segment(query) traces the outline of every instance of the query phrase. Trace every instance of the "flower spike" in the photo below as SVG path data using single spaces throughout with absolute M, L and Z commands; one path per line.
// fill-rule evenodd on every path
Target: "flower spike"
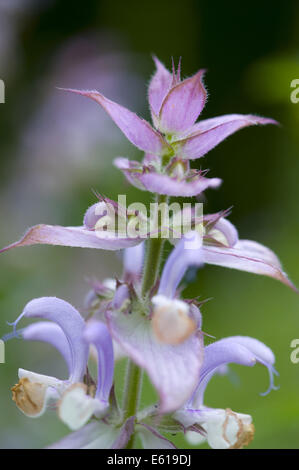
M 168 204 L 171 197 L 197 197 L 198 202 L 204 200 L 202 193 L 209 188 L 218 188 L 222 180 L 207 177 L 208 170 L 192 168 L 191 161 L 202 157 L 233 133 L 253 125 L 278 124 L 272 119 L 252 115 L 231 114 L 198 121 L 207 99 L 207 92 L 203 82 L 204 70 L 200 70 L 189 78 L 181 79 L 181 57 L 176 68 L 172 57 L 172 71 L 168 69 L 154 56 L 156 70 L 149 83 L 148 94 L 152 125 L 131 111 L 94 90 L 60 89 L 91 99 L 101 106 L 131 143 L 145 154 L 141 163 L 120 157 L 114 162 L 130 184 L 143 191 L 155 193 L 155 205 L 151 205 L 149 218 L 145 205 L 139 203 L 127 207 L 93 190 L 98 201 L 85 211 L 82 226 L 68 227 L 41 224 L 31 227 L 20 240 L 0 250 L 0 254 L 15 247 L 42 244 L 113 250 L 124 249 L 122 274 L 115 273 L 103 280 L 94 279 L 84 303 L 84 318 L 70 303 L 55 297 L 42 297 L 28 302 L 20 316 L 13 323 L 13 332 L 4 336 L 2 341 L 17 337 L 30 341 L 41 341 L 52 345 L 65 360 L 68 370 L 65 380 L 22 369 L 18 369 L 19 381 L 12 389 L 12 398 L 23 413 L 31 417 L 41 416 L 47 409 L 56 410 L 60 419 L 71 429 L 71 433 L 48 448 L 59 449 L 103 449 L 134 448 L 135 438 L 139 437 L 143 447 L 150 449 L 175 449 L 173 443 L 164 437 L 164 433 L 184 432 L 187 440 L 194 445 L 206 440 L 213 449 L 240 449 L 249 444 L 255 434 L 251 415 L 224 409 L 207 407 L 205 396 L 207 385 L 215 374 L 226 375 L 231 363 L 252 367 L 257 363 L 267 367 L 270 385 L 264 395 L 277 388 L 274 384 L 275 357 L 271 349 L 257 339 L 246 336 L 232 336 L 215 341 L 215 337 L 203 332 L 201 308 L 205 301 L 198 297 L 184 299 L 181 295 L 184 285 L 179 286 L 184 278 L 186 283 L 195 277 L 191 271 L 184 277 L 189 267 L 201 268 L 204 264 L 212 264 L 268 276 L 277 279 L 296 290 L 273 252 L 259 243 L 248 240 L 240 240 L 237 229 L 227 219 L 229 210 L 203 215 L 202 204 Z M 144 370 L 157 392 L 159 401 L 143 410 L 138 409 L 142 375 L 140 368 Z M 118 403 L 114 380 L 115 360 L 126 356 L 129 365 L 126 376 L 122 408 Z M 162 267 L 164 241 L 165 237 L 175 246 Z M 16 328 L 23 317 L 42 320 L 20 329 Z M 97 378 L 93 377 L 88 368 L 88 358 L 97 360 Z M 205 337 L 214 342 L 204 347 Z

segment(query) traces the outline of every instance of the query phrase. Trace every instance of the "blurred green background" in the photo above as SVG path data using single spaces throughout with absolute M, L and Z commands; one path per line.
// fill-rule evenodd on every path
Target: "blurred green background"
M 231 221 L 237 225 L 241 237 L 256 240 L 272 248 L 279 256 L 292 280 L 299 286 L 298 218 L 299 126 L 299 106 L 290 102 L 290 82 L 299 77 L 299 6 L 297 1 L 280 2 L 258 1 L 245 2 L 154 0 L 150 2 L 85 0 L 84 5 L 80 2 L 56 0 L 0 0 L 0 77 L 6 84 L 6 103 L 0 105 L 0 181 L 1 247 L 17 239 L 27 227 L 40 222 L 80 226 L 85 209 L 95 201 L 91 187 L 112 198 L 126 192 L 129 201 L 150 202 L 150 194 L 129 187 L 122 176 L 111 164 L 114 157 L 121 155 L 136 159 L 142 157 L 94 103 L 58 91 L 55 86 L 97 88 L 109 97 L 150 118 L 146 101 L 146 87 L 153 69 L 151 54 L 155 53 L 166 65 L 182 56 L 183 75 L 187 76 L 202 68 L 207 68 L 206 82 L 210 99 L 203 113 L 204 118 L 227 113 L 254 113 L 275 118 L 282 127 L 251 128 L 240 132 L 210 152 L 206 158 L 194 163 L 210 169 L 210 176 L 219 176 L 225 181 L 219 191 L 206 192 L 205 213 L 233 207 Z M 220 268 L 204 267 L 185 292 L 186 296 L 199 295 L 203 298 L 214 298 L 203 307 L 204 331 L 218 338 L 234 335 L 250 335 L 264 341 L 276 353 L 280 389 L 263 398 L 258 394 L 268 387 L 267 374 L 263 367 L 243 368 L 233 365 L 228 377 L 214 377 L 206 392 L 206 404 L 252 414 L 257 432 L 250 448 L 299 448 L 299 366 L 290 362 L 291 340 L 299 337 L 299 297 L 274 280 Z M 48 295 L 60 296 L 82 310 L 89 278 L 111 276 L 121 272 L 121 261 L 114 253 L 57 247 L 32 247 L 5 253 L 0 257 L 0 337 L 10 330 L 5 321 L 13 321 L 31 298 Z M 0 364 L 0 448 L 38 448 L 49 444 L 68 432 L 53 412 L 37 420 L 24 417 L 11 401 L 10 388 L 17 380 L 18 367 L 64 378 L 66 371 L 57 353 L 45 345 L 12 340 L 6 344 L 6 364 Z M 150 393 L 145 386 L 144 405 L 150 401 Z M 183 438 L 175 438 L 178 446 L 187 447 Z

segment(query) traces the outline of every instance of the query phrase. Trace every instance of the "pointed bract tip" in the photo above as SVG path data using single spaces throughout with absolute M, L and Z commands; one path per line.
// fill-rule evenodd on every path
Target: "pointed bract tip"
M 260 125 L 265 125 L 270 124 L 274 125 L 281 126 L 281 125 L 278 121 L 274 119 L 261 116 L 253 115 L 246 115 L 247 119 L 253 123 L 251 124 Z
M 82 90 L 70 88 L 58 87 L 56 87 L 57 90 L 69 92 L 77 94 L 84 96 L 90 96 L 93 94 L 98 94 L 100 93 L 96 90 Z

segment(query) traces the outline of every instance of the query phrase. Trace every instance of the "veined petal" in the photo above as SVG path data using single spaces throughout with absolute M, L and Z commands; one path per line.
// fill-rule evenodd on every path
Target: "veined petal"
M 142 423 L 141 423 L 136 426 L 136 431 L 139 435 L 141 439 L 142 443 L 144 449 L 176 449 L 176 446 L 170 441 L 163 436 L 156 430 L 150 426 Z
M 199 175 L 195 175 L 190 178 L 188 176 L 182 179 L 175 178 L 164 174 L 160 174 L 153 172 L 150 172 L 140 175 L 138 179 L 142 182 L 145 189 L 151 192 L 171 196 L 181 196 L 190 197 L 198 195 L 209 188 L 215 188 L 219 187 L 222 181 L 218 178 L 209 178 Z
M 108 326 L 115 341 L 117 341 L 126 353 L 133 361 L 146 370 L 153 384 L 156 388 L 160 396 L 160 413 L 166 413 L 172 411 L 180 407 L 191 395 L 198 382 L 200 370 L 203 358 L 203 351 L 202 338 L 194 334 L 181 344 L 174 346 L 160 343 L 156 338 L 153 331 L 150 319 L 135 312 L 128 314 L 120 314 L 116 312 L 108 312 L 107 315 Z
M 136 245 L 142 241 L 138 238 L 132 238 L 120 236 L 116 233 L 106 232 L 101 230 L 93 231 L 86 229 L 86 227 L 70 227 L 54 226 L 41 224 L 31 227 L 20 240 L 0 250 L 1 253 L 13 248 L 17 247 L 41 244 L 87 248 L 93 248 L 109 250 L 117 250 Z
M 68 367 L 69 373 L 70 373 L 72 365 L 72 361 L 70 347 L 67 339 L 62 329 L 56 324 L 52 322 L 43 321 L 34 323 L 24 328 L 20 333 L 24 340 L 31 341 L 38 341 L 45 342 L 51 344 L 54 348 L 58 350 L 64 359 Z
M 275 119 L 269 118 L 254 115 L 232 114 L 228 114 L 220 116 L 199 121 L 190 129 L 182 136 L 187 137 L 192 136 L 199 132 L 205 132 L 216 128 L 222 125 L 234 123 L 234 122 L 242 124 L 242 121 L 246 121 L 246 125 L 273 124 L 279 124 Z
M 263 275 L 269 276 L 278 280 L 290 287 L 297 292 L 299 292 L 283 271 L 280 262 L 275 254 L 268 248 L 256 242 L 248 240 L 240 240 L 232 247 L 225 248 L 207 245 L 203 247 L 203 259 L 205 263 L 217 265 Z
M 201 235 L 197 231 L 192 231 L 185 235 L 178 243 L 172 251 L 165 264 L 162 273 L 158 294 L 163 295 L 170 298 L 174 297 L 176 290 L 186 271 L 189 266 L 194 265 L 200 266 L 203 264 L 202 245 Z
M 147 121 L 140 118 L 134 113 L 122 106 L 106 98 L 100 93 L 96 91 L 89 91 L 69 89 L 65 89 L 65 91 L 69 91 L 92 99 L 101 105 L 105 111 L 109 114 L 112 119 L 132 144 L 143 151 L 159 155 L 162 155 L 170 147 L 163 138 L 160 133 L 154 130 Z
M 198 73 L 191 77 L 184 80 L 173 87 L 171 89 L 166 96 L 162 104 L 159 115 L 159 129 L 165 133 L 176 133 L 183 132 L 193 125 L 204 107 L 207 95 L 205 88 L 202 81 L 204 70 L 200 70 Z
M 114 357 L 112 340 L 110 334 L 106 325 L 102 322 L 94 320 L 90 320 L 86 325 L 83 336 L 85 341 L 89 344 L 93 344 L 96 348 L 98 356 L 98 383 L 95 398 L 96 398 L 108 407 L 109 401 L 109 396 L 113 381 L 114 369 Z
M 85 324 L 83 319 L 77 310 L 69 303 L 61 299 L 54 297 L 42 297 L 31 301 L 26 305 L 22 313 L 15 323 L 15 326 L 22 317 L 31 318 L 40 318 L 52 321 L 57 324 L 63 331 L 69 344 L 71 356 L 71 369 L 69 379 L 71 383 L 81 382 L 86 371 L 88 356 L 88 346 L 83 340 L 82 335 Z
M 172 75 L 160 61 L 154 55 L 153 59 L 155 63 L 156 67 L 156 71 L 151 80 L 149 85 L 148 94 L 149 103 L 151 108 L 152 113 L 157 117 L 159 114 L 162 103 L 167 93 L 171 87 L 172 83 Z
M 277 124 L 276 120 L 250 115 L 245 115 L 231 114 L 205 120 L 195 124 L 189 131 L 189 135 L 176 141 L 173 145 L 183 158 L 192 159 L 200 158 L 232 134 L 242 128 L 253 125 Z

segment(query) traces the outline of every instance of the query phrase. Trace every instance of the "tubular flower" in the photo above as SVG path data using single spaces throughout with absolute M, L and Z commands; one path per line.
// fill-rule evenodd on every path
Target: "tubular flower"
M 82 339 L 82 333 L 84 326 L 84 321 L 78 311 L 68 303 L 60 299 L 53 297 L 42 297 L 44 298 L 35 299 L 28 303 L 19 317 L 14 324 L 14 328 L 22 318 L 41 318 L 49 321 L 36 323 L 24 329 L 22 333 L 23 338 L 27 340 L 45 341 L 51 344 L 61 353 L 64 358 L 69 370 L 69 376 L 67 380 L 61 380 L 56 378 L 34 373 L 23 369 L 19 369 L 19 383 L 12 388 L 13 398 L 20 410 L 25 414 L 31 417 L 37 417 L 44 413 L 48 406 L 55 406 L 66 389 L 70 386 L 77 383 L 82 383 L 86 370 L 88 355 L 88 348 Z
M 241 448 L 250 443 L 254 435 L 254 429 L 251 416 L 233 412 L 229 409 L 215 409 L 205 406 L 203 402 L 205 390 L 208 383 L 215 373 L 223 366 L 230 363 L 235 363 L 247 366 L 253 366 L 257 363 L 264 365 L 268 369 L 270 376 L 270 386 L 268 392 L 274 387 L 273 378 L 273 373 L 277 374 L 274 368 L 275 357 L 271 350 L 261 342 L 254 338 L 239 336 L 234 336 L 217 341 L 205 347 L 204 360 L 198 384 L 196 389 L 189 401 L 179 410 L 175 414 L 175 418 L 187 427 L 198 424 L 204 429 L 206 433 L 205 437 L 212 448 Z M 187 439 L 193 444 L 199 444 L 205 439 L 193 431 L 187 431 Z
M 83 338 L 87 344 L 93 344 L 97 350 L 98 368 L 98 377 L 97 386 L 94 395 L 90 396 L 88 388 L 85 384 L 80 383 L 68 388 L 63 395 L 59 404 L 59 408 L 58 412 L 61 420 L 65 422 L 72 430 L 76 430 L 83 426 L 94 415 L 98 418 L 102 417 L 109 408 L 109 400 L 111 388 L 113 384 L 114 364 L 114 357 L 112 341 L 106 325 L 104 323 L 94 320 L 90 320 L 87 324 L 83 332 Z

